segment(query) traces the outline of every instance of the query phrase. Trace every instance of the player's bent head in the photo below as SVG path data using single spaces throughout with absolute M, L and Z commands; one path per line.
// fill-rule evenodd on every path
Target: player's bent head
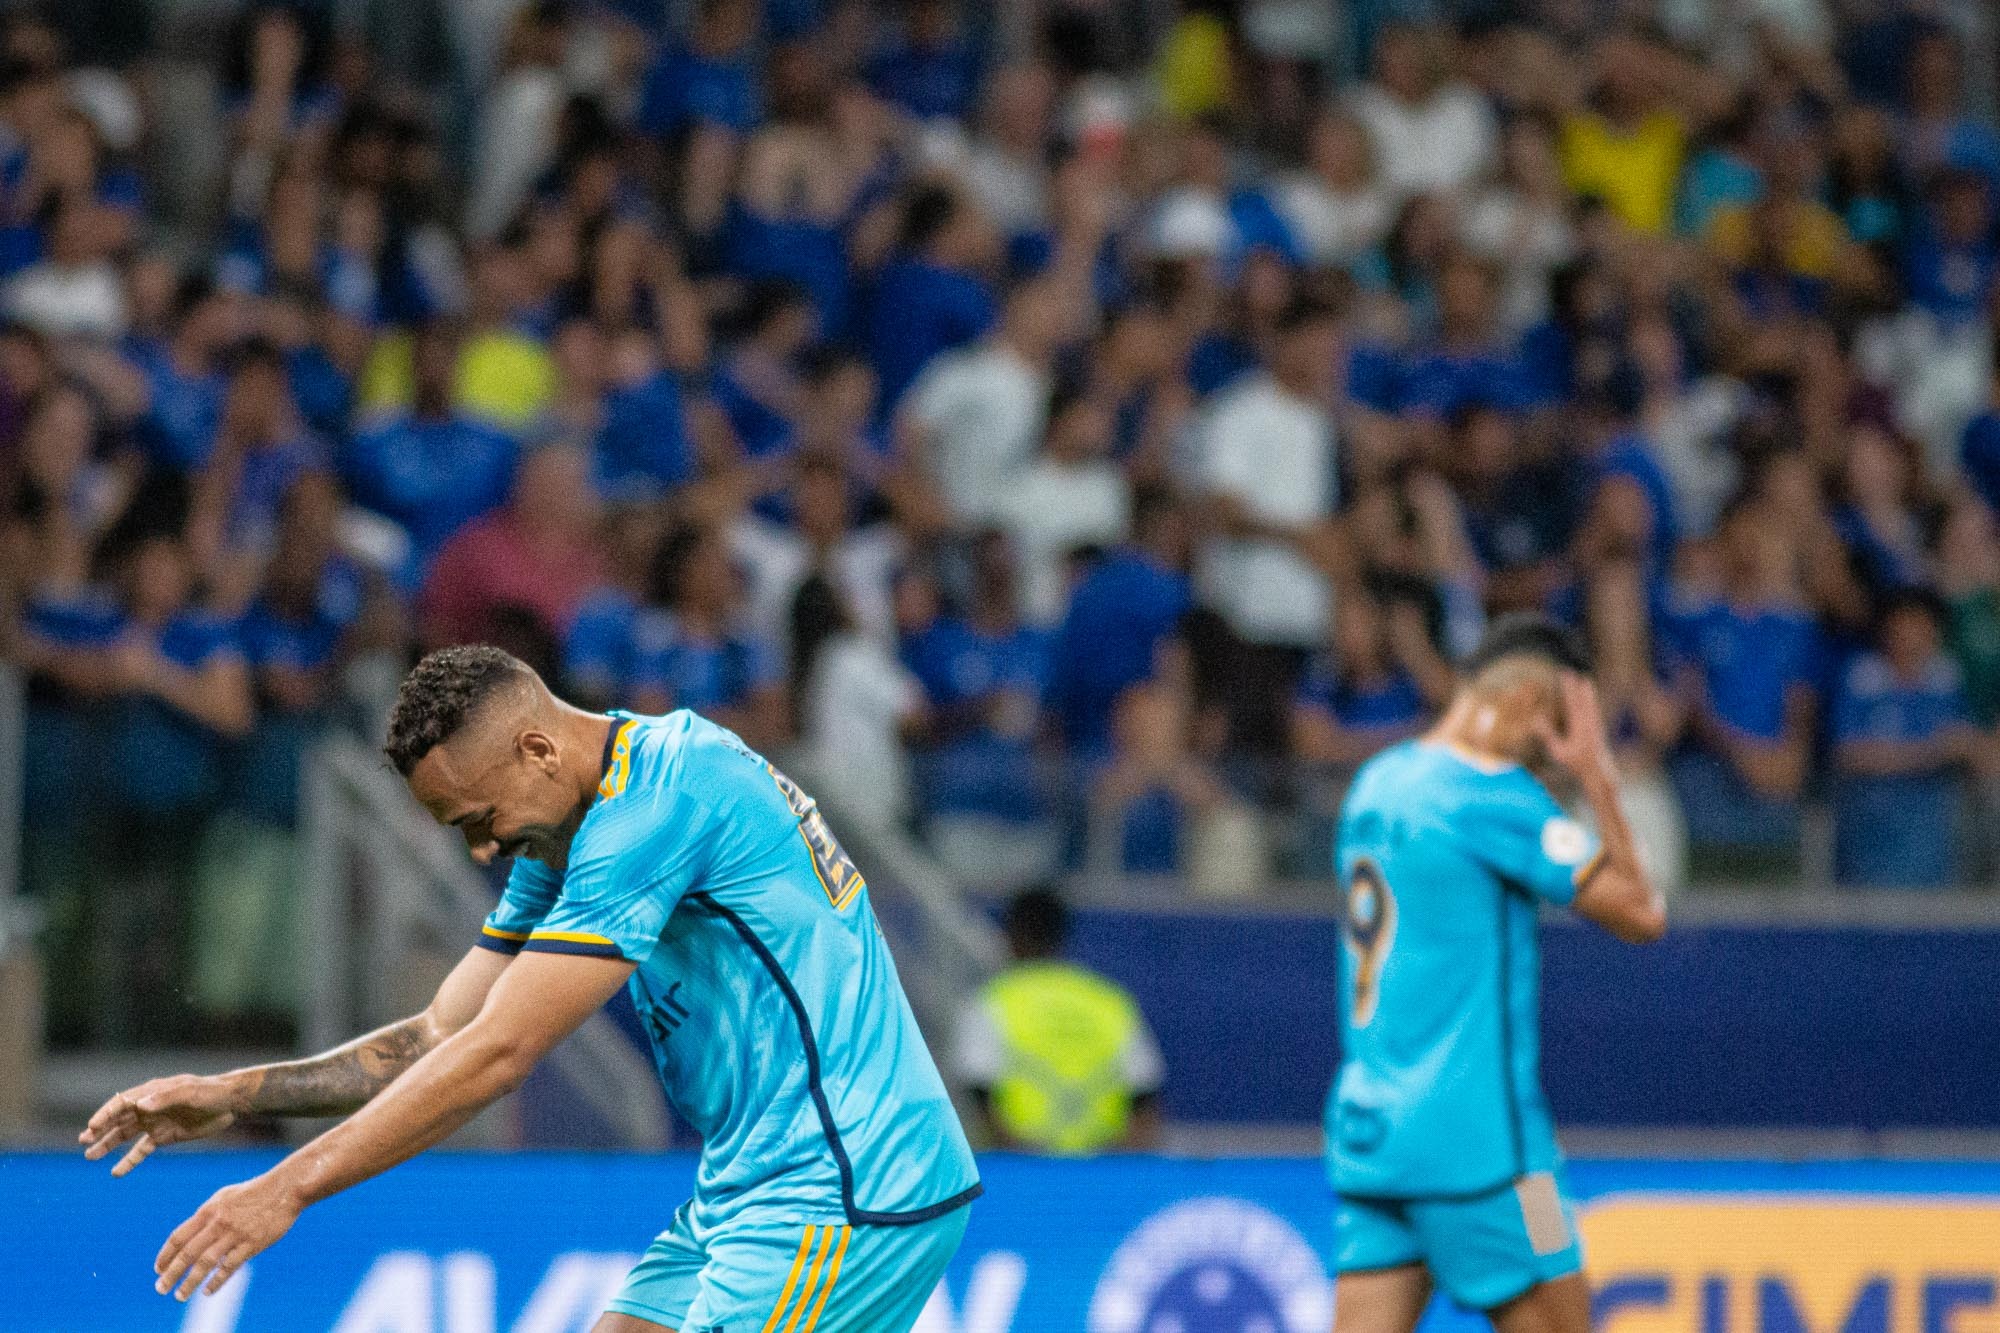
M 1561 723 L 1560 682 L 1563 673 L 1589 674 L 1593 666 L 1588 649 L 1579 634 L 1549 617 L 1534 613 L 1511 613 L 1495 619 L 1472 652 L 1461 663 L 1461 689 L 1476 702 L 1485 725 L 1482 744 L 1520 759 L 1532 760 L 1537 751 L 1536 724 L 1542 718 Z
M 1004 917 L 1004 927 L 1011 953 L 1018 959 L 1054 957 L 1060 954 L 1066 941 L 1069 928 L 1068 909 L 1059 893 L 1051 884 L 1038 884 L 1020 891 L 1008 902 Z
M 1495 618 L 1462 664 L 1463 675 L 1469 680 L 1476 679 L 1489 668 L 1511 658 L 1537 659 L 1553 670 L 1588 675 L 1592 669 L 1591 655 L 1581 635 L 1547 615 L 1530 612 L 1513 612 Z
M 424 657 L 401 683 L 390 721 L 384 750 L 420 802 L 441 822 L 460 828 L 480 859 L 551 850 L 546 845 L 572 817 L 577 805 L 576 779 L 565 772 L 562 710 L 534 670 L 505 651 L 486 645 L 443 648 Z

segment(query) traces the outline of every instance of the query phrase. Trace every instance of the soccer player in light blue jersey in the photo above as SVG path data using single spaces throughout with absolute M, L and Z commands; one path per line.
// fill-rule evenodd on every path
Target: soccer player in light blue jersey
M 163 1079 L 112 1098 L 83 1133 L 93 1159 L 135 1136 L 119 1175 L 162 1143 L 215 1131 L 236 1114 L 355 1114 L 255 1180 L 220 1191 L 170 1237 L 156 1262 L 160 1292 L 212 1289 L 287 1231 L 303 1208 L 436 1144 L 525 1078 L 539 1059 L 626 985 L 648 1030 L 660 1078 L 675 1109 L 704 1139 L 694 1193 L 635 1268 L 595 1333 L 903 1333 L 912 1326 L 960 1241 L 980 1185 L 966 1139 L 905 998 L 861 877 L 809 797 L 729 732 L 685 710 L 660 717 L 584 713 L 557 700 L 532 670 L 496 648 L 450 648 L 430 655 L 403 682 L 386 749 L 419 801 L 439 820 L 462 831 L 476 861 L 517 857 L 502 900 L 427 1012 L 314 1059 L 205 1079 Z
M 1664 904 L 1643 873 L 1617 797 L 1612 755 L 1584 651 L 1566 630 L 1537 616 L 1498 620 L 1470 659 L 1447 713 L 1426 736 L 1385 750 L 1359 770 L 1342 810 L 1335 857 L 1346 900 L 1341 985 L 1343 1061 L 1327 1107 L 1327 1156 L 1337 1195 L 1335 1333 L 1410 1333 L 1436 1286 L 1507 1333 L 1588 1333 L 1590 1305 L 1574 1218 L 1562 1191 L 1560 1156 L 1539 1079 L 1537 919 L 1544 903 L 1568 908 L 1629 942 L 1656 940 L 1665 930 Z M 1594 818 L 1597 834 L 1565 813 L 1539 775 L 1562 776 Z

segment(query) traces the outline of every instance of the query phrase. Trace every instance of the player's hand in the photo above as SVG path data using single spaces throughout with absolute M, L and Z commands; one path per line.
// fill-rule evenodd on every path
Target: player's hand
M 1559 731 L 1546 717 L 1537 720 L 1537 731 L 1551 761 L 1581 779 L 1613 776 L 1614 763 L 1595 685 L 1588 678 L 1574 672 L 1564 672 L 1560 680 L 1564 725 Z
M 159 1147 L 221 1132 L 235 1121 L 237 1110 L 233 1090 L 226 1079 L 181 1075 L 151 1081 L 114 1095 L 93 1115 L 79 1136 L 88 1160 L 99 1160 L 128 1139 L 136 1141 L 113 1169 L 113 1176 L 126 1175 Z
M 170 1235 L 155 1261 L 156 1291 L 186 1302 L 198 1289 L 213 1294 L 247 1261 L 277 1241 L 292 1227 L 304 1205 L 274 1171 L 241 1184 L 224 1187 Z

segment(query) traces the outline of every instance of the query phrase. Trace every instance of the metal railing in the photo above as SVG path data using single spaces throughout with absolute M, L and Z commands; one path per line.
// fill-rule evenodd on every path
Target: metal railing
M 410 972 L 421 971 L 421 960 L 451 958 L 492 906 L 493 892 L 466 857 L 458 840 L 417 811 L 399 779 L 384 768 L 379 757 L 351 737 L 335 732 L 312 752 L 302 772 L 301 882 L 307 911 L 306 996 L 300 1034 L 307 1049 L 323 1049 L 407 1012 Z M 665 1146 L 671 1124 L 654 1071 L 644 1054 L 602 1013 L 591 1018 L 549 1057 L 553 1069 L 625 1147 Z

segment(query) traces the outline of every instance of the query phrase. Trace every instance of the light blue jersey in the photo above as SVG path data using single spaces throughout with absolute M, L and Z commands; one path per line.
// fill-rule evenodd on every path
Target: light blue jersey
M 981 1192 L 968 1143 L 918 1029 L 870 906 L 866 885 L 810 798 L 728 731 L 685 710 L 661 718 L 616 714 L 598 794 L 575 834 L 566 875 L 528 859 L 517 860 L 501 903 L 487 920 L 480 942 L 490 948 L 621 957 L 638 963 L 630 993 L 651 1037 L 658 1072 L 674 1109 L 704 1139 L 690 1221 L 700 1235 L 749 1216 L 820 1225 L 909 1224 L 941 1216 Z
M 1341 985 L 1343 1062 L 1326 1110 L 1329 1169 L 1337 1192 L 1363 1198 L 1405 1199 L 1473 1196 L 1556 1167 L 1559 1157 L 1539 1077 L 1539 954 L 1537 920 L 1540 903 L 1568 904 L 1598 861 L 1595 836 L 1566 816 L 1542 784 L 1520 767 L 1487 765 L 1436 743 L 1412 740 L 1379 754 L 1357 774 L 1343 808 L 1334 859 L 1346 899 Z

